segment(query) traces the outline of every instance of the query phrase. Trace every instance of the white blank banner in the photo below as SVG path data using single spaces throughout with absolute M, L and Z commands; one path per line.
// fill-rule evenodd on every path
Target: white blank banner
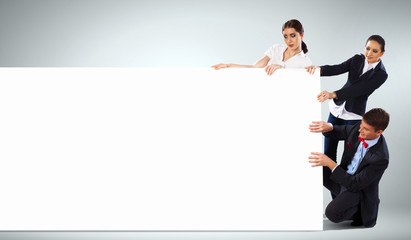
M 319 74 L 311 76 L 303 70 L 279 70 L 272 76 L 267 76 L 263 69 L 227 69 L 216 71 L 212 69 L 54 68 L 2 68 L 0 75 L 0 230 L 322 230 L 322 168 L 311 168 L 308 159 L 311 151 L 322 151 L 322 135 L 309 133 L 308 126 L 312 120 L 321 120 L 320 105 L 315 98 L 320 90 Z

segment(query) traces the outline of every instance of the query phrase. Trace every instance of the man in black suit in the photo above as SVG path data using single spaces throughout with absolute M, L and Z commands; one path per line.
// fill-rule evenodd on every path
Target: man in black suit
M 339 140 L 345 140 L 344 152 L 339 165 L 323 153 L 313 152 L 309 158 L 309 162 L 313 163 L 312 167 L 323 166 L 323 184 L 328 189 L 336 196 L 327 206 L 325 214 L 331 221 L 337 223 L 346 220 L 354 220 L 352 225 L 357 226 L 373 227 L 376 223 L 377 216 L 378 212 L 379 198 L 378 190 L 379 182 L 389 162 L 389 154 L 385 139 L 382 134 L 388 125 L 389 121 L 389 114 L 381 108 L 375 108 L 364 114 L 361 122 L 355 125 L 333 125 L 322 121 L 318 122 L 313 122 L 309 127 L 311 132 L 322 132 L 324 136 L 333 138 Z

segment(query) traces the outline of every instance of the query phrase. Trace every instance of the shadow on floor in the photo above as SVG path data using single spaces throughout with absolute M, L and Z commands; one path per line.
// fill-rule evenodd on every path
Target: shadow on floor
M 352 221 L 346 221 L 339 223 L 334 223 L 329 220 L 326 218 L 324 218 L 323 223 L 323 231 L 338 230 L 349 230 L 362 229 L 366 229 L 362 226 L 360 227 L 356 226 L 352 226 L 350 225 Z

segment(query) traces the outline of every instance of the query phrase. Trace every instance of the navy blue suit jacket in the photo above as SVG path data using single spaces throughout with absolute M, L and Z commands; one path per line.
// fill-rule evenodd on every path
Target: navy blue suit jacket
M 388 76 L 388 75 L 381 60 L 375 68 L 361 75 L 364 67 L 365 56 L 358 54 L 338 65 L 327 65 L 321 66 L 321 76 L 333 76 L 348 72 L 348 79 L 344 86 L 340 90 L 334 91 L 337 95 L 337 99 L 333 99 L 336 105 L 341 105 L 344 101 L 346 102 L 345 109 L 348 111 L 362 116 L 365 113 L 367 100 L 370 95 L 385 82 Z
M 370 147 L 364 156 L 356 172 L 352 175 L 347 173 L 347 167 L 351 162 L 356 152 L 360 142 L 358 138 L 359 133 L 360 123 L 353 125 L 338 125 L 334 126 L 334 130 L 323 135 L 340 140 L 346 140 L 344 151 L 340 164 L 335 169 L 332 173 L 327 167 L 328 171 L 324 171 L 324 185 L 333 192 L 339 194 L 341 186 L 344 186 L 348 191 L 359 192 L 361 197 L 360 202 L 360 207 L 362 220 L 365 227 L 373 227 L 376 223 L 380 199 L 379 198 L 379 183 L 382 176 L 389 163 L 389 153 L 385 139 L 381 134 L 379 141 L 374 146 Z

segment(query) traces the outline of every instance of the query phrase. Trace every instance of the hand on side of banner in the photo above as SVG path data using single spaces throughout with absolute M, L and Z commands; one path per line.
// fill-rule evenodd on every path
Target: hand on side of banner
M 317 67 L 313 65 L 312 66 L 306 67 L 307 72 L 310 74 L 314 74 L 317 68 L 318 70 L 319 68 L 321 74 L 321 68 L 319 67 Z
M 271 75 L 278 69 L 284 68 L 282 67 L 284 66 L 273 64 L 266 66 L 265 70 L 267 74 L 267 75 Z
M 310 159 L 308 163 L 312 163 L 312 167 L 322 166 L 329 167 L 332 171 L 337 165 L 337 163 L 335 162 L 326 155 L 322 153 L 316 152 L 311 152 L 311 156 L 307 157 Z
M 319 94 L 317 96 L 318 101 L 322 103 L 323 102 L 329 99 L 333 99 L 338 97 L 337 96 L 335 92 L 333 92 L 331 93 L 325 90 L 323 91 Z
M 310 132 L 317 133 L 322 133 L 329 132 L 333 130 L 333 125 L 330 123 L 329 123 L 322 121 L 313 121 L 312 124 L 309 125 L 309 128 Z

